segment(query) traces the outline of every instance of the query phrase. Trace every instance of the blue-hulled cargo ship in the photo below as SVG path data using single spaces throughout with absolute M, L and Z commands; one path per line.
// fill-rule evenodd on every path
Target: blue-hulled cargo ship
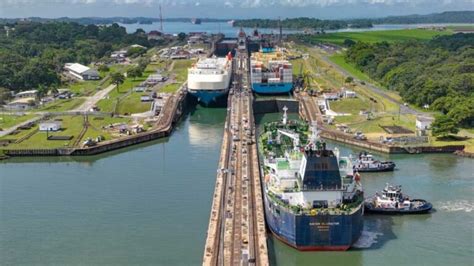
M 293 85 L 293 75 L 292 64 L 287 60 L 283 49 L 276 49 L 272 47 L 264 47 L 262 46 L 259 52 L 251 54 L 251 82 L 253 91 L 259 94 L 285 94 L 291 92 Z
M 359 173 L 353 174 L 351 160 L 347 157 L 341 157 L 337 148 L 331 150 L 319 139 L 316 125 L 311 125 L 311 136 L 307 134 L 309 127 L 306 123 L 297 121 L 287 121 L 286 110 L 282 121 L 269 123 L 264 125 L 264 131 L 259 138 L 259 150 L 263 160 L 265 217 L 269 228 L 276 237 L 285 243 L 299 250 L 306 251 L 316 250 L 341 251 L 349 249 L 360 237 L 363 229 L 363 193 Z

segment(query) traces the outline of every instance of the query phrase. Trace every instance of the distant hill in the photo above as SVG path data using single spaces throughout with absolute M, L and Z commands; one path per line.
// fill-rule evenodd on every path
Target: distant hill
M 372 19 L 372 24 L 406 24 L 429 23 L 474 23 L 474 11 L 446 11 L 448 12 L 430 14 L 426 15 L 419 15 L 395 16 L 391 16 L 383 18 L 377 19 Z
M 158 22 L 161 20 L 158 18 L 142 17 L 111 17 L 107 18 L 97 17 L 89 17 L 73 18 L 65 17 L 57 18 L 51 19 L 53 18 L 28 17 L 30 18 L 13 18 L 9 19 L 5 18 L 0 18 L 0 23 L 13 23 L 18 21 L 25 20 L 35 22 L 50 22 L 54 21 L 65 22 L 73 22 L 85 25 L 92 24 L 109 24 L 116 23 L 133 24 L 137 23 L 142 24 L 150 24 L 154 22 Z M 164 18 L 163 21 L 166 22 L 191 22 L 191 18 Z M 228 21 L 228 19 L 200 18 L 202 22 L 223 22 Z
M 425 15 L 391 16 L 393 17 L 377 18 L 351 19 L 337 20 L 322 20 L 315 18 L 300 17 L 298 18 L 287 18 L 282 20 L 274 19 L 250 19 L 236 20 L 234 26 L 241 27 L 278 28 L 280 24 L 283 28 L 294 29 L 305 29 L 303 28 L 322 30 L 332 30 L 346 28 L 370 28 L 374 24 L 399 24 L 452 23 L 474 23 L 474 11 L 450 11 L 447 12 Z
M 447 11 L 447 12 L 423 15 L 392 16 L 381 18 L 347 19 L 329 20 L 322 20 L 315 18 L 288 18 L 281 21 L 283 28 L 303 28 L 324 29 L 357 28 L 368 28 L 375 24 L 405 24 L 428 23 L 474 23 L 474 11 Z M 158 22 L 160 18 L 140 17 L 111 17 L 107 18 L 97 17 L 90 17 L 74 18 L 64 17 L 52 19 L 50 18 L 31 17 L 27 18 L 14 18 L 10 19 L 4 18 L 0 18 L 0 23 L 12 23 L 22 20 L 27 20 L 37 22 L 64 21 L 62 22 L 75 22 L 81 24 L 108 24 L 117 23 L 132 24 L 136 23 L 145 24 L 149 24 L 153 22 Z M 244 20 L 235 19 L 235 26 L 253 27 L 256 26 L 263 28 L 277 28 L 280 22 L 276 19 L 242 19 Z M 192 18 L 164 18 L 163 21 L 168 22 L 190 22 Z M 202 22 L 223 22 L 231 20 L 231 18 L 227 19 L 200 18 Z

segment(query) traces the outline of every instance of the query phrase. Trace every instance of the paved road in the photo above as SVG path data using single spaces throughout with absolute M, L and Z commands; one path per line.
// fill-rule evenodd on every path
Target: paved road
M 12 127 L 5 129 L 1 131 L 0 132 L 0 137 L 2 137 L 9 134 L 14 131 L 19 127 L 26 125 L 32 122 L 36 122 L 38 120 L 42 118 L 42 115 L 37 115 L 39 116 L 30 119 L 19 124 L 15 125 Z
M 116 87 L 113 83 L 112 85 L 110 85 L 106 88 L 97 92 L 97 93 L 92 96 L 88 97 L 86 101 L 80 106 L 77 108 L 73 110 L 70 111 L 75 112 L 82 112 L 89 111 L 92 107 L 96 105 L 96 103 L 102 99 L 112 91 Z
M 396 99 L 395 99 L 385 92 L 385 90 L 380 88 L 373 84 L 369 82 L 365 82 L 365 85 L 361 84 L 362 81 L 358 80 L 359 79 L 354 79 L 355 83 L 359 85 L 360 86 L 368 88 L 368 89 L 377 94 L 396 104 L 400 107 L 400 113 L 403 114 L 411 114 L 419 116 L 431 116 L 429 113 L 423 112 L 418 111 L 408 106 L 406 106 Z M 352 76 L 350 73 L 338 65 L 332 62 L 327 56 L 321 54 L 320 58 L 327 63 L 334 67 L 334 68 L 342 73 L 346 76 Z

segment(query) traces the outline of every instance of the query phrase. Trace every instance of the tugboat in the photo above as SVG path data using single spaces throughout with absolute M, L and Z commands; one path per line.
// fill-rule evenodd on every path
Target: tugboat
M 354 170 L 360 172 L 376 172 L 393 171 L 395 167 L 396 166 L 394 162 L 390 161 L 383 161 L 375 160 L 374 157 L 366 152 L 361 152 L 359 155 L 358 159 L 355 161 L 354 166 Z
M 383 190 L 381 195 L 377 193 L 373 197 L 366 199 L 364 205 L 366 213 L 391 214 L 418 214 L 425 213 L 429 212 L 432 208 L 432 204 L 422 199 L 411 199 L 407 196 L 402 194 L 401 190 L 401 186 L 395 186 L 387 184 Z

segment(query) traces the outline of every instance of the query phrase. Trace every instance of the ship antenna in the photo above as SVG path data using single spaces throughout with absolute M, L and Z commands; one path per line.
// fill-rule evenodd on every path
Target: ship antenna
M 284 126 L 285 125 L 287 124 L 287 120 L 288 116 L 287 115 L 287 111 L 288 109 L 286 105 L 283 107 L 284 115 L 283 113 L 283 118 L 282 122 Z

